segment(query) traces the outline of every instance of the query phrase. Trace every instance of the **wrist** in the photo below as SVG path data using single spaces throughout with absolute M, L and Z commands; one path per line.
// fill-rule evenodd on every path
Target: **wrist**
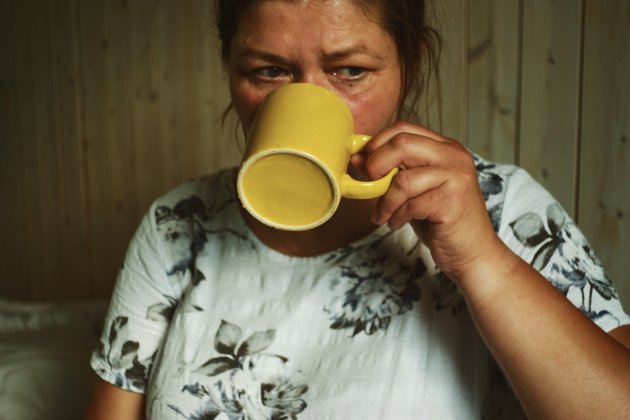
M 456 274 L 452 276 L 452 280 L 455 282 L 470 308 L 482 305 L 487 300 L 509 286 L 512 280 L 516 277 L 515 273 L 521 269 L 526 263 L 510 249 L 496 236 L 494 242 L 488 247 Z

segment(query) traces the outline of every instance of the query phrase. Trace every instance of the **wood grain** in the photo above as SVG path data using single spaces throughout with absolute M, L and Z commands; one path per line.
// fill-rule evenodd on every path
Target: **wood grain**
M 8 1 L 0 17 L 0 151 L 0 229 L 4 239 L 0 245 L 0 296 L 33 300 L 70 300 L 83 297 L 106 297 L 110 292 L 128 243 L 142 215 L 154 199 L 185 180 L 236 164 L 239 160 L 238 127 L 232 115 L 222 130 L 219 118 L 230 102 L 220 59 L 210 3 L 204 0 L 164 1 L 43 0 L 36 2 Z M 618 287 L 626 306 L 630 304 L 630 261 L 625 255 L 630 247 L 629 200 L 630 70 L 629 4 L 625 1 L 565 0 L 446 0 L 435 3 L 430 15 L 445 39 L 441 65 L 441 111 L 435 85 L 428 94 L 428 104 L 417 117 L 490 159 L 518 163 L 528 170 L 560 200 L 586 233 Z
M 468 89 L 467 146 L 487 159 L 508 163 L 516 163 L 517 140 L 518 102 L 519 89 L 518 76 L 520 60 L 519 48 L 520 38 L 520 0 L 484 0 L 475 2 L 474 7 L 470 7 L 470 22 L 468 46 Z
M 578 221 L 617 287 L 627 307 L 630 303 L 630 270 L 628 254 L 630 247 L 630 147 L 628 140 L 630 136 L 630 85 L 628 77 L 630 70 L 630 5 L 626 0 L 603 2 L 588 0 L 586 6 L 582 116 L 582 136 L 580 160 Z
M 433 11 L 436 28 L 443 37 L 439 77 L 441 88 L 439 92 L 434 88 L 431 92 L 431 105 L 429 118 L 421 118 L 421 120 L 428 120 L 428 125 L 448 136 L 466 143 L 466 132 L 467 104 L 461 100 L 467 96 L 467 68 L 466 49 L 468 33 L 468 2 L 464 0 L 447 0 L 434 5 L 435 9 Z
M 0 55 L 3 59 L 0 68 L 0 156 L 2 160 L 0 167 L 0 229 L 2 239 L 0 243 L 0 285 L 2 289 L 0 295 L 15 296 L 29 296 L 24 287 L 29 277 L 23 277 L 22 267 L 26 258 L 26 251 L 27 239 L 24 233 L 24 199 L 21 174 L 22 170 L 19 128 L 18 119 L 19 109 L 18 102 L 21 94 L 18 88 L 18 33 L 16 25 L 16 14 L 14 2 L 9 2 L 3 13 L 0 13 L 0 42 Z
M 580 133 L 580 103 L 582 52 L 582 5 L 580 1 L 568 0 L 542 0 L 531 2 L 524 2 L 522 64 L 519 164 L 526 169 L 549 190 L 572 216 L 576 216 L 577 196 L 577 172 Z

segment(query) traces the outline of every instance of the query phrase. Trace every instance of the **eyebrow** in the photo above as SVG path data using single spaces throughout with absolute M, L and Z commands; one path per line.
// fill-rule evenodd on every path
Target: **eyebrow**
M 272 62 L 285 62 L 286 60 L 282 57 L 276 54 L 266 51 L 253 48 L 247 48 L 236 56 L 237 59 L 249 57 L 252 57 Z
M 384 62 L 384 57 L 370 50 L 366 45 L 361 43 L 362 44 L 353 45 L 348 47 L 335 50 L 324 54 L 326 60 L 337 60 L 349 57 L 355 55 L 368 55 Z M 272 62 L 286 63 L 288 61 L 281 56 L 265 50 L 249 47 L 251 48 L 246 48 L 235 57 L 238 59 L 246 57 L 252 57 Z
M 367 55 L 372 56 L 380 60 L 384 60 L 384 57 L 371 50 L 365 44 L 361 43 L 360 44 L 352 45 L 348 47 L 335 50 L 325 54 L 326 58 L 331 59 L 339 59 L 348 57 L 354 55 Z

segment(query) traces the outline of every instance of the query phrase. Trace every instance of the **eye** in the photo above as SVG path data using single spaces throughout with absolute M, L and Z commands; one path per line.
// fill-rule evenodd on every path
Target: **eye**
M 253 72 L 256 76 L 267 79 L 275 79 L 289 75 L 288 72 L 282 68 L 277 66 L 268 66 L 255 69 Z
M 355 66 L 347 66 L 343 67 L 340 67 L 334 70 L 332 73 L 334 75 L 344 79 L 353 80 L 357 79 L 364 75 L 366 71 L 364 68 Z

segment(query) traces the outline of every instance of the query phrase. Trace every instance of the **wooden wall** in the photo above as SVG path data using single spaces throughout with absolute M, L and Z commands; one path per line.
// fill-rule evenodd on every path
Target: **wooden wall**
M 239 153 L 231 123 L 221 132 L 218 119 L 228 102 L 207 0 L 5 0 L 0 22 L 0 297 L 57 300 L 108 296 L 131 234 L 151 201 L 167 189 L 191 177 L 237 162 Z M 519 163 L 550 189 L 582 227 L 616 283 L 626 305 L 630 306 L 630 188 L 630 77 L 630 3 L 623 0 L 444 0 L 435 3 L 434 12 L 446 40 L 441 73 L 443 87 L 441 129 L 490 159 Z M 437 125 L 437 112 L 433 109 L 431 121 Z

